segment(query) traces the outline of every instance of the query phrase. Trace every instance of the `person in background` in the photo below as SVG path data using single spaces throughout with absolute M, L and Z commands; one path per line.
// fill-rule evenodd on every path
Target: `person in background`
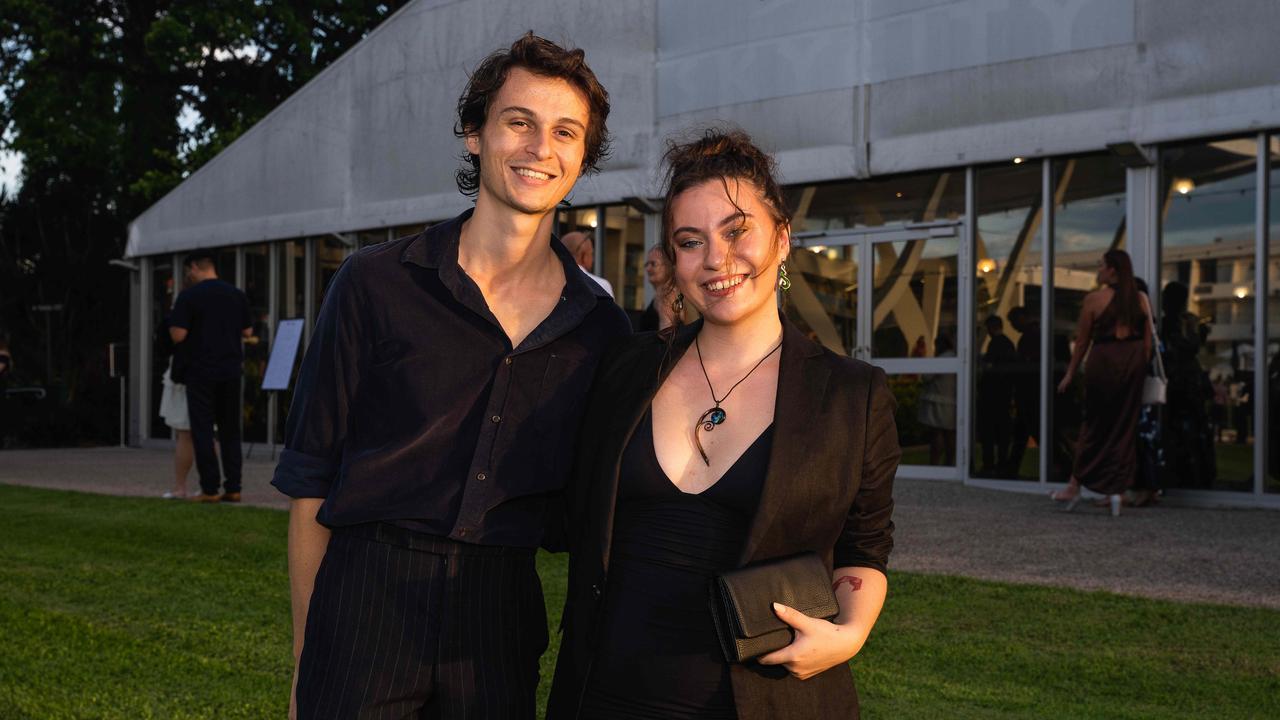
M 194 464 L 194 450 L 186 391 L 184 358 L 170 338 L 170 317 L 165 317 L 157 331 L 153 351 L 158 359 L 169 354 L 169 363 L 162 376 L 162 389 L 159 412 L 166 425 L 174 431 L 174 471 L 173 486 L 162 494 L 163 499 L 184 499 L 188 497 L 188 477 Z
M 654 297 L 644 311 L 635 330 L 641 332 L 663 330 L 676 324 L 677 320 L 677 312 L 674 306 L 675 292 L 671 282 L 671 265 L 663 253 L 661 245 L 656 245 L 647 252 L 644 268 L 647 282 L 654 288 Z M 683 322 L 683 312 L 679 320 Z
M 1077 328 L 1076 342 L 1066 373 L 1058 388 L 1060 394 L 1069 391 L 1075 373 L 1086 355 L 1084 415 L 1077 444 L 1073 470 L 1067 488 L 1050 496 L 1055 500 L 1065 502 L 1068 512 L 1079 503 L 1082 487 L 1107 496 L 1113 516 L 1119 516 L 1123 495 L 1137 473 L 1137 426 L 1147 365 L 1152 350 L 1151 311 L 1145 296 L 1137 290 L 1129 255 L 1121 250 L 1110 250 L 1099 260 L 1097 278 L 1100 288 L 1085 296 Z
M 1006 470 L 1012 434 L 1011 404 L 1014 390 L 1012 372 L 1017 364 L 1017 352 L 1013 343 L 1004 332 L 1004 323 L 1000 317 L 993 315 L 987 318 L 985 324 L 989 339 L 985 353 L 981 357 L 981 373 L 978 385 L 978 395 L 976 404 L 978 435 L 982 450 L 983 463 L 981 474 L 986 477 L 1002 477 Z
M 1034 439 L 1042 452 L 1046 452 L 1040 437 L 1040 369 L 1041 347 L 1040 319 L 1036 313 L 1023 306 L 1011 309 L 1007 316 L 1010 323 L 1020 336 L 1016 346 L 1016 360 L 1012 370 L 1014 404 L 1016 412 L 1010 449 L 1004 475 L 1010 478 L 1018 477 L 1022 462 L 1029 440 Z
M 561 241 L 568 250 L 584 273 L 602 287 L 611 298 L 615 297 L 611 283 L 606 279 L 593 273 L 594 261 L 594 237 L 584 232 L 574 231 L 565 234 Z
M 214 256 L 205 250 L 187 254 L 183 264 L 187 287 L 177 297 L 170 320 L 169 334 L 177 347 L 175 353 L 185 357 L 185 382 L 192 441 L 202 492 L 192 497 L 193 501 L 234 503 L 241 501 L 240 396 L 244 339 L 252 336 L 252 321 L 246 294 L 219 278 Z M 216 423 L 220 448 L 215 449 L 214 436 Z

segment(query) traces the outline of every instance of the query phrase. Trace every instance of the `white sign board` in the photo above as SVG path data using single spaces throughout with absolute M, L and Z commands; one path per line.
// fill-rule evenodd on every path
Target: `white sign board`
M 280 320 L 275 335 L 275 340 L 262 383 L 262 389 L 282 391 L 288 389 L 303 331 L 304 319 L 299 318 Z

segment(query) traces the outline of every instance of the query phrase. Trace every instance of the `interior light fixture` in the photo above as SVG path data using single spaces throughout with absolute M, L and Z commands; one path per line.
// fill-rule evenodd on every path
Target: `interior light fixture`
M 1175 181 L 1174 188 L 1179 194 L 1186 195 L 1192 192 L 1196 186 L 1192 180 L 1184 178 Z
M 1023 157 L 1014 157 L 1013 159 L 1013 163 L 1016 164 L 1021 164 L 1025 161 Z
M 997 264 L 995 260 L 990 258 L 984 258 L 978 262 L 978 271 L 983 274 L 988 274 L 995 271 L 997 267 Z
M 1248 294 L 1248 288 L 1244 286 L 1237 286 L 1234 290 L 1233 295 L 1238 299 L 1243 299 L 1247 298 Z
M 900 192 L 896 192 L 895 195 L 897 198 L 901 198 L 903 197 L 903 193 L 899 191 Z

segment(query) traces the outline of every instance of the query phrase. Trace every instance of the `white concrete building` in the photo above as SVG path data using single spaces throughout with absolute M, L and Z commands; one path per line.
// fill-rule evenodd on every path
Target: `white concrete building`
M 1036 491 L 1064 479 L 1077 415 L 1075 398 L 1052 393 L 1079 306 L 1102 251 L 1127 249 L 1157 299 L 1167 282 L 1182 281 L 1208 331 L 1199 362 L 1222 387 L 1201 397 L 1204 413 L 1217 419 L 1198 460 L 1213 459 L 1211 472 L 1172 463 L 1164 482 L 1184 496 L 1214 502 L 1280 505 L 1274 422 L 1267 365 L 1280 343 L 1280 252 L 1272 239 L 1280 135 L 1280 4 L 1269 0 L 732 0 L 597 2 L 582 0 L 419 0 L 412 2 L 131 224 L 127 255 L 139 260 L 132 305 L 131 436 L 134 443 L 167 442 L 168 432 L 157 416 L 161 364 L 152 360 L 150 335 L 181 281 L 180 257 L 193 248 L 219 248 L 224 274 L 248 291 L 266 341 L 249 354 L 245 393 L 245 439 L 267 444 L 281 434 L 289 393 L 271 400 L 257 389 L 271 332 L 282 318 L 300 317 L 309 331 L 330 276 L 349 252 L 452 216 L 470 205 L 453 185 L 461 144 L 452 136 L 454 106 L 470 68 L 526 30 L 581 48 L 612 96 L 614 152 L 601 173 L 578 183 L 559 227 L 595 229 L 597 273 L 611 281 L 623 308 L 638 313 L 651 298 L 641 270 L 645 248 L 657 241 L 658 162 L 667 137 L 711 123 L 733 123 L 749 132 L 779 159 L 800 246 L 788 312 L 824 344 L 883 366 L 893 377 L 906 462 L 901 474 Z M 1022 347 L 1031 361 L 1015 370 L 1021 400 L 978 412 L 987 317 L 1021 306 L 1048 331 Z M 935 431 L 919 421 L 955 407 L 955 429 Z

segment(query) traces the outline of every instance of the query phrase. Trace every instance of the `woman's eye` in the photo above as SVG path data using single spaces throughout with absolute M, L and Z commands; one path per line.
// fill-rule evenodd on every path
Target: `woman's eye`
M 694 238 L 687 238 L 683 239 L 677 240 L 677 246 L 683 248 L 693 248 L 701 245 L 701 241 Z

